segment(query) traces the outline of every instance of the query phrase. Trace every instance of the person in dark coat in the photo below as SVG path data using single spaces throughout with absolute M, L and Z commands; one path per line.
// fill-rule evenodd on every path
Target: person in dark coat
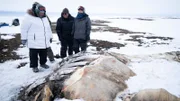
M 81 48 L 81 51 L 86 51 L 87 45 L 87 43 L 90 39 L 91 23 L 91 21 L 89 17 L 85 12 L 85 8 L 82 6 L 81 5 L 78 9 L 78 13 L 73 26 L 73 30 L 72 34 L 74 39 L 73 42 L 73 48 L 75 52 L 76 53 L 80 52 L 79 48 Z
M 63 58 L 67 56 L 66 51 L 67 53 L 67 48 L 68 50 L 68 55 L 72 55 L 73 53 L 73 37 L 71 33 L 72 33 L 72 28 L 74 21 L 74 17 L 72 17 L 67 8 L 64 8 L 61 14 L 61 17 L 57 20 L 57 24 L 56 28 L 57 34 L 59 38 L 59 40 L 61 43 L 61 49 L 60 54 L 62 59 Z

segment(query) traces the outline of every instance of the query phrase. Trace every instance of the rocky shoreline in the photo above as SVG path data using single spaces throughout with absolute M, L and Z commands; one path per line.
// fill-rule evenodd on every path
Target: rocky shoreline
M 95 32 L 110 32 L 119 34 L 119 36 L 128 35 L 129 37 L 129 38 L 124 40 L 124 43 L 120 43 L 112 42 L 101 40 L 93 40 L 95 39 L 90 40 L 90 42 L 89 46 L 91 46 L 96 47 L 96 51 L 105 50 L 107 50 L 111 48 L 115 48 L 120 49 L 120 47 L 124 47 L 130 42 L 137 44 L 137 46 L 142 47 L 149 47 L 153 45 L 167 45 L 174 39 L 170 37 L 155 36 L 151 34 L 153 33 L 141 32 L 136 32 L 130 31 L 126 29 L 120 29 L 122 28 L 107 26 L 109 25 L 107 24 L 112 22 L 101 20 L 92 20 L 92 33 Z M 8 40 L 2 40 L 0 44 L 0 52 L 4 54 L 1 54 L 0 57 L 0 62 L 5 62 L 6 60 L 13 59 L 20 59 L 21 57 L 17 55 L 16 54 L 16 53 L 12 51 L 15 50 L 19 47 L 20 47 L 20 34 L 15 34 L 14 37 L 16 37 Z M 54 22 L 52 22 L 52 27 L 51 25 L 52 31 L 55 35 L 56 33 L 56 23 Z M 6 36 L 8 34 L 2 34 L 2 36 L 4 35 Z M 120 38 L 119 40 L 121 40 Z

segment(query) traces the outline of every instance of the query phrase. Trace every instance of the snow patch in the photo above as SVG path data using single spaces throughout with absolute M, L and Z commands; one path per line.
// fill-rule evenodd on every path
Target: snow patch
M 10 35 L 1 35 L 1 38 L 5 40 L 7 40 L 15 38 L 14 36 Z
M 131 93 L 134 93 L 144 89 L 150 88 L 154 89 L 163 88 L 170 92 L 171 93 L 177 96 L 180 96 L 180 93 L 178 89 L 180 89 L 180 79 L 177 78 L 180 77 L 180 67 L 179 69 L 180 63 L 171 61 L 172 62 L 162 59 L 155 59 L 150 61 L 144 62 L 133 62 L 130 64 L 130 68 L 137 74 L 136 76 L 132 77 L 126 82 Z

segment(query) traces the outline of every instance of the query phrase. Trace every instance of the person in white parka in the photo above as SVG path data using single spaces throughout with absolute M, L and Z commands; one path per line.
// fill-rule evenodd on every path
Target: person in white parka
M 47 56 L 47 48 L 51 47 L 50 46 L 50 40 L 52 37 L 52 30 L 51 32 L 50 24 L 46 16 L 46 11 L 45 7 L 38 3 L 34 3 L 32 9 L 28 10 L 28 14 L 27 14 L 22 22 L 21 27 L 21 41 L 23 45 L 27 45 L 28 49 L 29 47 L 30 63 L 30 68 L 32 68 L 34 72 L 39 72 L 38 65 L 38 54 L 40 58 L 40 63 L 41 67 L 42 67 L 46 69 L 50 67 L 47 64 L 46 66 Z

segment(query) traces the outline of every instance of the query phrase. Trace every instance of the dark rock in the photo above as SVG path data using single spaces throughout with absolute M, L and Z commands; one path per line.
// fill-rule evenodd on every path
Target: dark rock
M 137 18 L 138 20 L 149 21 L 154 21 L 154 19 L 144 18 Z
M 89 46 L 95 46 L 98 52 L 99 51 L 102 49 L 109 49 L 115 47 L 118 49 L 120 49 L 120 47 L 124 47 L 126 45 L 114 42 L 111 42 L 99 40 L 90 40 L 90 44 L 92 44 Z
M 158 39 L 166 41 L 169 40 L 173 40 L 174 38 L 169 37 L 165 37 L 155 36 L 149 36 L 144 38 L 149 39 Z
M 21 42 L 20 39 L 20 34 L 16 34 L 12 36 L 16 37 L 11 39 L 6 40 L 2 39 L 0 43 L 0 63 L 5 62 L 7 60 L 14 59 L 12 60 L 20 59 L 20 57 L 14 52 L 13 51 L 17 49 L 19 46 Z M 0 34 L 3 35 L 8 35 L 6 34 Z
M 23 67 L 28 63 L 26 62 L 22 62 L 24 63 L 20 63 L 17 68 L 19 68 Z

